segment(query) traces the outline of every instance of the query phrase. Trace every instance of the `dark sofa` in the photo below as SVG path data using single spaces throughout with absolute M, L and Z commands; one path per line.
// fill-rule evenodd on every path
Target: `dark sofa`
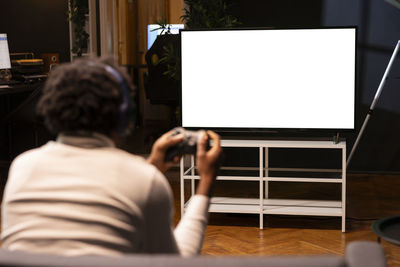
M 0 249 L 0 266 L 19 266 L 23 267 L 30 266 L 40 266 L 44 267 L 53 266 L 113 266 L 148 267 L 152 266 L 175 267 L 185 266 L 196 267 L 236 267 L 240 266 L 251 267 L 259 266 L 274 267 L 315 267 L 319 266 L 330 267 L 382 267 L 386 265 L 383 249 L 378 243 L 363 241 L 357 241 L 349 244 L 346 249 L 345 257 L 333 256 L 266 256 L 239 257 L 231 256 L 218 257 L 206 256 L 201 256 L 190 258 L 182 258 L 178 256 L 164 255 L 128 255 L 120 257 L 89 256 L 69 257 L 39 254 L 33 254 L 17 251 L 8 251 L 4 249 Z

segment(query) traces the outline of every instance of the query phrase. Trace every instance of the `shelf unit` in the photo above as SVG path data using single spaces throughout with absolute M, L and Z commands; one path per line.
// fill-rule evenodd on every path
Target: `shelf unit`
M 259 167 L 223 167 L 220 169 L 241 170 L 249 170 L 258 171 L 258 177 L 254 176 L 218 176 L 217 180 L 259 182 L 259 198 L 245 198 L 215 197 L 211 199 L 209 211 L 217 213 L 236 213 L 259 214 L 259 228 L 263 229 L 263 214 L 288 215 L 333 216 L 342 218 L 342 232 L 345 232 L 346 204 L 346 141 L 341 141 L 337 143 L 330 141 L 302 140 L 301 141 L 287 140 L 221 140 L 221 147 L 257 148 L 259 152 Z M 341 150 L 341 169 L 316 169 L 294 168 L 269 168 L 269 148 L 333 149 Z M 285 182 L 335 183 L 341 184 L 341 200 L 337 201 L 315 200 L 269 199 L 269 182 L 276 182 L 274 181 Z M 185 162 L 188 161 L 184 156 L 181 160 L 180 167 L 181 215 L 183 214 L 190 201 L 185 202 L 185 180 L 191 181 L 191 195 L 195 194 L 195 181 L 199 179 L 195 171 L 196 169 L 194 156 L 185 156 L 190 158 L 189 166 L 185 166 Z M 274 177 L 269 174 L 273 171 L 282 171 L 330 173 L 334 172 L 340 174 L 333 178 L 319 177 L 315 178 L 293 177 Z

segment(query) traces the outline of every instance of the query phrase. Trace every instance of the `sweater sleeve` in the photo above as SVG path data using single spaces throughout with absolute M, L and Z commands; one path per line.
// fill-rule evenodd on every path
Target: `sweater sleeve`
M 186 211 L 180 221 L 174 232 L 180 251 L 183 256 L 190 256 L 200 254 L 202 246 L 204 236 L 207 225 L 208 219 L 209 197 L 202 195 L 194 195 L 190 200 L 189 205 Z
M 144 240 L 145 244 L 144 248 L 145 252 L 152 253 L 178 253 L 185 257 L 199 254 L 201 250 L 204 234 L 207 224 L 207 217 L 209 201 L 208 197 L 196 195 L 191 200 L 185 214 L 174 231 L 173 226 L 173 217 L 174 213 L 172 193 L 171 189 L 166 179 L 162 174 L 157 172 L 154 178 L 144 213 L 145 221 L 145 233 Z

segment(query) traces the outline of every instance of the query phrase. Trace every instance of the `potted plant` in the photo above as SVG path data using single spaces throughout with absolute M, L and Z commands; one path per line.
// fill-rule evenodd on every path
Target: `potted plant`
M 185 28 L 190 29 L 224 28 L 232 28 L 240 24 L 236 18 L 229 14 L 229 5 L 227 4 L 227 0 L 184 0 L 186 7 L 184 10 L 184 14 L 181 18 L 185 24 Z M 163 74 L 171 79 L 179 80 L 180 52 L 179 36 L 170 34 L 170 29 L 165 19 L 162 20 L 155 23 L 161 26 L 157 30 L 162 29 L 161 34 L 157 37 L 159 45 L 154 45 L 157 47 L 157 60 L 153 60 L 150 64 L 160 64 L 165 66 L 165 70 Z
M 83 53 L 87 50 L 88 46 L 88 42 L 89 36 L 85 29 L 86 21 L 86 16 L 89 10 L 88 4 L 88 0 L 69 0 L 69 4 L 68 19 L 72 24 L 73 34 L 73 42 L 72 53 L 76 54 L 78 58 L 81 57 Z
M 161 30 L 161 34 L 157 36 L 157 38 L 145 56 L 146 61 L 148 68 L 148 75 L 145 83 L 146 91 L 146 95 L 152 104 L 163 104 L 175 106 L 177 105 L 179 84 L 178 83 L 179 79 L 178 77 L 180 54 L 179 35 L 171 34 L 169 26 L 164 19 L 157 22 L 160 27 L 154 30 Z
M 214 28 L 231 28 L 240 25 L 239 21 L 233 16 L 229 14 L 229 5 L 227 0 L 184 0 L 186 7 L 184 10 L 184 14 L 182 17 L 186 27 L 189 29 Z
M 168 25 L 164 19 L 157 23 L 164 34 L 158 36 L 153 45 L 146 54 L 145 57 L 148 68 L 148 75 L 145 81 L 146 97 L 154 104 L 163 104 L 170 105 L 175 113 L 178 111 L 179 99 L 180 77 L 180 53 L 181 49 L 179 35 L 171 34 L 169 30 Z M 229 14 L 229 9 L 228 0 L 184 0 L 185 5 L 184 14 L 181 18 L 185 24 L 185 28 L 190 29 L 221 28 L 229 28 L 234 27 L 240 24 L 236 18 Z

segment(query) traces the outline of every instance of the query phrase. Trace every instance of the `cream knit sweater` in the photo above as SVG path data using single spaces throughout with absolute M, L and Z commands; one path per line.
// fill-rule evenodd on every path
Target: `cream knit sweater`
M 52 141 L 41 147 L 21 154 L 12 164 L 2 203 L 2 246 L 11 250 L 21 250 L 33 252 L 69 255 L 85 255 L 89 254 L 112 255 L 127 253 L 179 253 L 185 257 L 200 253 L 207 220 L 209 197 L 196 195 L 191 199 L 190 206 L 174 231 L 172 223 L 173 213 L 172 191 L 164 175 L 140 157 L 128 153 L 116 148 L 111 140 L 102 135 L 96 134 L 92 137 L 74 137 L 61 135 L 56 143 Z

